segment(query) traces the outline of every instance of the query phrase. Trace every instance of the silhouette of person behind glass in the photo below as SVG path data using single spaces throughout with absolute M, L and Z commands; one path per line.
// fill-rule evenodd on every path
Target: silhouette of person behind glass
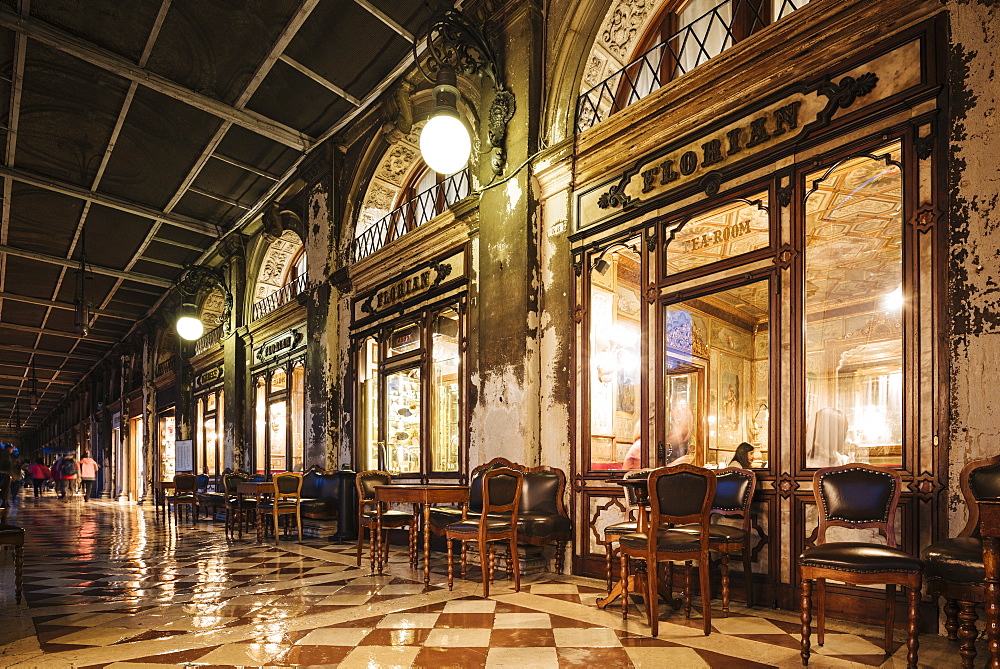
M 825 467 L 839 464 L 838 456 L 842 455 L 842 449 L 845 443 L 848 430 L 848 420 L 845 414 L 837 408 L 825 407 L 817 411 L 813 428 L 813 437 L 807 453 L 807 466 Z

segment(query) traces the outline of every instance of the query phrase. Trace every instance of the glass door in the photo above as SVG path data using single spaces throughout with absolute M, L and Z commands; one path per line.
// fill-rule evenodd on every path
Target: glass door
M 420 458 L 421 450 L 421 374 L 418 366 L 385 373 L 385 423 L 386 427 L 384 459 L 380 464 L 387 471 L 394 474 L 419 473 L 421 468 Z

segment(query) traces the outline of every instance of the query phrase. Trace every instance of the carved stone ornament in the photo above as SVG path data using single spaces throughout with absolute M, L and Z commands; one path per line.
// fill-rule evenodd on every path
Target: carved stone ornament
M 505 159 L 505 138 L 507 125 L 514 115 L 515 107 L 515 100 L 513 94 L 506 90 L 497 90 L 488 113 L 489 138 L 492 149 L 491 163 L 495 174 L 502 174 Z
M 646 241 L 647 251 L 651 253 L 655 251 L 657 247 L 658 239 L 657 234 L 654 230 L 649 232 L 646 236 Z
M 792 196 L 792 187 L 790 184 L 786 186 L 777 187 L 777 195 L 779 203 L 781 207 L 787 207 L 790 205 Z
M 620 59 L 628 58 L 639 35 L 639 31 L 645 22 L 648 15 L 658 3 L 653 0 L 619 0 L 610 10 L 601 34 L 601 42 L 606 49 Z
M 432 266 L 432 269 L 436 272 L 436 276 L 430 287 L 435 287 L 441 284 L 451 273 L 452 269 L 452 265 L 448 263 L 439 263 Z

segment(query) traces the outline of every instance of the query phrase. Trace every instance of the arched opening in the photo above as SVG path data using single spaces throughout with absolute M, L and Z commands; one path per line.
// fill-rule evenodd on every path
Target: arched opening
M 307 279 L 306 256 L 303 243 L 294 231 L 285 230 L 279 238 L 271 242 L 264 255 L 254 288 L 254 300 L 252 317 L 255 321 L 286 303 L 305 289 Z

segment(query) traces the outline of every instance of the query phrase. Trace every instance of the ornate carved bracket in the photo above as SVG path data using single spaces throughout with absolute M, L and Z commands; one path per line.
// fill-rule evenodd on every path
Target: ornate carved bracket
M 828 123 L 837 109 L 845 109 L 853 105 L 857 98 L 866 96 L 873 90 L 878 82 L 878 77 L 873 71 L 862 75 L 856 78 L 848 76 L 841 79 L 839 83 L 827 81 L 820 84 L 817 89 L 818 93 L 825 96 L 829 99 L 829 103 L 817 116 L 817 121 L 824 124 Z
M 227 333 L 230 331 L 230 323 L 233 305 L 233 297 L 226 283 L 225 277 L 219 269 L 203 265 L 191 265 L 186 268 L 177 283 L 178 289 L 183 295 L 194 298 L 203 292 L 208 292 L 216 288 L 224 295 L 224 305 L 222 317 L 223 331 Z

